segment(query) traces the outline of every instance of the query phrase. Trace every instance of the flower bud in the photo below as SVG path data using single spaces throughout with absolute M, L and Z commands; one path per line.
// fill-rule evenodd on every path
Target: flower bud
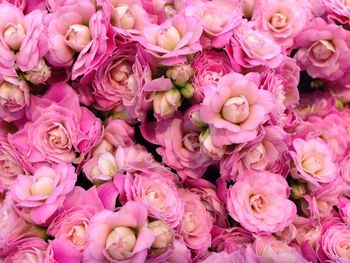
M 224 105 L 222 111 L 222 115 L 224 119 L 232 123 L 237 124 L 242 122 L 249 117 L 249 104 L 247 100 L 244 96 L 240 96 L 238 97 L 233 97 L 228 100 Z
M 199 150 L 200 148 L 199 137 L 197 133 L 195 132 L 189 132 L 191 133 L 187 133 L 183 138 L 183 144 L 185 147 L 187 149 L 192 152 L 195 152 Z
M 176 85 L 183 87 L 189 79 L 193 76 L 194 72 L 191 66 L 186 64 L 179 64 L 168 69 L 166 73 L 166 76 L 171 79 L 174 80 Z
M 44 177 L 40 177 L 34 180 L 31 186 L 31 194 L 34 195 L 49 195 L 52 193 L 54 186 L 54 178 L 47 176 L 42 176 Z
M 226 152 L 225 148 L 219 147 L 214 145 L 213 143 L 209 128 L 207 130 L 201 133 L 199 137 L 200 147 L 202 152 L 210 157 L 215 160 L 217 159 L 221 159 L 225 153 Z
M 264 157 L 266 153 L 266 149 L 264 145 L 261 142 L 256 148 L 246 155 L 244 159 L 250 164 L 253 164 L 258 162 Z
M 111 257 L 117 260 L 123 260 L 127 258 L 127 252 L 131 252 L 134 248 L 136 244 L 136 236 L 133 230 L 127 227 L 117 227 L 113 229 L 113 230 L 108 236 L 107 238 L 105 247 Z
M 70 239 L 73 244 L 77 247 L 82 248 L 86 245 L 87 241 L 86 232 L 86 227 L 83 225 L 76 225 L 71 229 L 70 234 Z
M 8 23 L 3 32 L 3 35 L 5 43 L 13 50 L 18 51 L 26 35 L 25 29 L 22 24 L 20 24 Z
M 154 97 L 153 100 L 153 109 L 156 115 L 160 115 L 159 116 L 164 118 L 171 117 L 172 115 L 177 109 L 181 104 L 181 94 L 177 89 L 173 88 L 169 90 L 164 92 L 157 92 Z
M 135 19 L 133 16 L 133 15 L 129 9 L 129 6 L 127 5 L 122 4 L 115 8 L 119 18 L 119 26 L 124 29 L 133 29 L 135 24 Z
M 50 78 L 51 74 L 50 66 L 49 68 L 47 65 L 44 59 L 40 58 L 36 66 L 30 71 L 24 73 L 24 75 L 25 79 L 32 83 L 37 85 L 43 83 Z
M 158 33 L 157 40 L 158 45 L 163 48 L 170 51 L 174 50 L 181 39 L 181 35 L 180 34 L 175 27 L 171 26 L 168 26 L 170 27 L 160 29 Z
M 81 52 L 87 44 L 91 41 L 91 37 L 89 27 L 86 26 L 81 24 L 74 24 L 69 27 L 69 28 L 66 33 L 65 38 L 65 43 L 76 52 Z
M 200 117 L 200 113 L 199 109 L 197 110 L 192 111 L 189 115 L 190 119 L 193 124 L 194 125 L 199 128 L 203 128 L 203 127 L 207 126 L 207 124 L 203 122 L 201 118 Z
M 194 95 L 195 91 L 195 90 L 191 84 L 190 83 L 186 83 L 184 87 L 180 90 L 181 94 L 187 99 L 189 99 Z
M 9 111 L 15 111 L 20 109 L 24 107 L 25 101 L 25 96 L 24 91 L 20 89 L 20 87 L 6 81 L 0 86 L 0 105 L 5 108 L 8 108 Z
M 295 183 L 297 184 L 293 184 L 291 188 L 291 194 L 294 199 L 301 199 L 307 192 L 306 186 L 304 184 L 300 183 Z
M 112 143 L 111 145 L 107 140 L 103 139 L 102 139 L 100 143 L 93 149 L 92 154 L 94 156 L 100 153 L 107 152 L 108 152 L 112 153 L 113 149 Z
M 166 223 L 160 220 L 155 220 L 157 221 L 150 222 L 148 226 L 151 231 L 155 234 L 155 239 L 151 247 L 157 249 L 167 249 L 172 243 L 174 238 L 174 234 L 173 229 L 169 227 Z
M 176 11 L 172 5 L 168 4 L 164 6 L 164 9 L 166 16 L 168 19 L 173 17 L 176 13 Z

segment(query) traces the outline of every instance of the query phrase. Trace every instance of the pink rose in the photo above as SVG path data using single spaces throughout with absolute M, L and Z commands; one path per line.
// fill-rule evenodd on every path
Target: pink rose
M 184 189 L 180 189 L 180 195 L 184 202 L 184 208 L 185 212 L 182 221 L 179 226 L 178 230 L 183 237 L 186 244 L 189 248 L 200 251 L 205 251 L 210 247 L 211 241 L 211 237 L 210 232 L 212 228 L 213 224 L 213 220 L 210 214 L 206 209 L 204 205 L 201 201 L 200 196 L 188 190 Z
M 128 45 L 117 47 L 110 56 L 97 70 L 93 84 L 93 96 L 96 101 L 96 108 L 103 110 L 109 110 L 116 106 L 130 107 L 135 106 L 138 99 L 139 90 L 141 89 L 143 79 L 151 79 L 151 70 L 149 66 L 150 62 L 142 48 L 138 45 L 132 44 L 128 44 Z
M 66 196 L 73 188 L 77 178 L 77 176 L 72 165 L 64 164 L 58 164 L 52 168 L 44 166 L 36 170 L 33 176 L 19 175 L 15 181 L 14 186 L 11 190 L 11 195 L 16 203 L 24 213 L 29 213 L 31 220 L 37 224 L 45 224 L 63 203 Z
M 95 215 L 91 220 L 88 231 L 88 241 L 86 249 L 84 251 L 84 262 L 130 262 L 134 263 L 139 262 L 144 262 L 146 258 L 148 249 L 151 247 L 155 239 L 154 233 L 148 228 L 147 217 L 147 210 L 141 203 L 130 201 L 114 213 L 108 210 L 104 210 Z
M 324 227 L 324 232 L 322 236 L 319 241 L 319 249 L 318 254 L 321 263 L 330 262 L 345 263 L 350 261 L 350 256 L 348 250 L 350 249 L 348 248 L 350 241 L 350 226 L 343 224 L 330 224 Z
M 114 37 L 115 33 L 106 16 L 102 10 L 96 11 L 94 4 L 88 0 L 87 0 L 67 4 L 58 7 L 54 12 L 49 14 L 45 20 L 47 26 L 48 36 L 48 60 L 53 66 L 64 67 L 69 66 L 73 64 L 72 73 L 72 80 L 82 76 L 85 83 L 90 81 L 97 68 L 105 61 L 114 48 Z M 77 54 L 79 55 L 74 63 L 74 56 Z
M 45 164 L 53 164 L 61 162 L 73 162 L 80 163 L 83 159 L 99 141 L 101 137 L 101 121 L 94 116 L 90 111 L 83 107 L 79 107 L 79 100 L 77 95 L 69 85 L 62 83 L 58 83 L 51 87 L 45 95 L 41 98 L 32 96 L 31 107 L 26 113 L 30 121 L 25 124 L 24 128 L 9 136 L 9 143 L 15 150 L 21 164 L 30 171 L 34 171 L 36 167 Z M 76 152 L 80 153 L 80 157 L 76 156 Z
M 333 182 L 337 174 L 336 166 L 333 160 L 333 154 L 330 148 L 326 143 L 321 140 L 317 139 L 303 140 L 298 138 L 293 140 L 293 146 L 294 150 L 290 152 L 296 167 L 291 169 L 291 174 L 294 178 L 298 178 L 303 179 L 315 187 L 320 187 L 320 184 L 325 183 Z
M 126 178 L 125 186 L 125 190 L 130 199 L 142 203 L 147 209 L 150 217 L 156 219 L 160 219 L 173 228 L 177 227 L 184 216 L 184 204 L 179 195 L 179 193 L 175 183 L 171 178 L 160 174 L 153 174 L 149 175 L 145 174 L 140 174 L 131 179 L 130 177 Z
M 285 179 L 279 175 L 266 172 L 252 172 L 249 174 L 245 174 L 243 178 L 237 180 L 237 181 L 229 190 L 227 198 L 227 205 L 230 215 L 242 225 L 246 229 L 253 232 L 268 232 L 272 233 L 281 231 L 292 222 L 296 214 L 296 207 L 294 203 L 287 199 L 289 194 L 289 188 Z
M 350 36 L 348 32 L 341 27 L 334 24 L 329 24 L 320 18 L 316 18 L 309 23 L 307 28 L 295 39 L 296 45 L 299 49 L 295 56 L 295 57 L 302 69 L 307 71 L 310 76 L 314 78 L 323 78 L 329 80 L 335 80 L 343 76 L 350 66 L 349 62 L 346 55 L 349 49 L 348 41 Z
M 277 68 L 282 62 L 284 58 L 282 49 L 280 45 L 274 41 L 274 39 L 269 35 L 253 28 L 254 23 L 251 23 L 244 21 L 238 28 L 234 30 L 234 33 L 230 41 L 226 46 L 226 50 L 228 54 L 232 64 L 236 67 L 239 65 L 245 68 L 255 68 L 261 66 L 268 68 Z
M 327 11 L 328 14 L 331 19 L 334 19 L 338 21 L 343 24 L 349 24 L 350 22 L 350 16 L 349 3 L 345 0 L 340 1 L 334 0 L 320 0 L 323 5 Z
M 242 18 L 242 12 L 238 2 L 234 0 L 230 0 L 226 1 L 222 0 L 215 0 L 210 2 L 198 1 L 194 1 L 194 3 L 188 6 L 184 9 L 184 13 L 188 16 L 197 17 L 201 23 L 203 27 L 204 31 L 201 41 L 202 45 L 206 48 L 212 47 L 217 48 L 222 48 L 229 40 L 232 34 L 233 29 L 238 26 L 241 22 Z
M 0 32 L 2 32 L 0 36 L 1 41 L 0 48 L 1 55 L 0 62 L 0 73 L 6 76 L 17 76 L 16 69 L 23 71 L 28 71 L 34 68 L 38 62 L 39 58 L 44 56 L 47 50 L 45 44 L 45 34 L 43 20 L 45 14 L 46 13 L 40 10 L 36 10 L 26 15 L 24 15 L 22 11 L 15 6 L 7 2 L 2 2 L 0 5 L 0 15 L 2 18 L 0 25 Z
M 145 27 L 143 33 L 143 37 L 136 38 L 146 49 L 149 52 L 156 58 L 160 59 L 160 63 L 164 65 L 174 65 L 185 61 L 185 56 L 188 55 L 193 54 L 201 50 L 202 46 L 198 43 L 203 31 L 202 25 L 200 23 L 195 17 L 187 17 L 182 14 L 178 14 L 160 25 L 150 24 Z
M 98 212 L 102 211 L 104 208 L 95 188 L 90 188 L 87 192 L 77 186 L 67 197 L 63 205 L 64 210 L 59 213 L 50 224 L 47 231 L 49 235 L 56 238 L 50 243 L 55 253 L 55 259 L 63 261 L 66 260 L 74 254 L 78 259 L 77 261 L 82 260 L 83 252 L 87 244 L 87 235 L 90 219 Z M 58 254 L 58 248 L 69 247 L 68 251 L 62 251 Z
M 267 121 L 267 114 L 273 110 L 274 106 L 273 98 L 271 93 L 267 91 L 258 89 L 259 82 L 258 75 L 251 73 L 244 76 L 238 73 L 231 73 L 222 77 L 217 84 L 217 86 L 210 86 L 205 91 L 205 96 L 200 111 L 201 119 L 210 125 L 210 129 L 213 137 L 213 143 L 218 146 L 228 145 L 232 144 L 248 142 L 256 138 L 259 125 Z
M 339 200 L 338 206 L 339 208 L 339 212 L 343 220 L 346 224 L 350 225 L 350 199 L 349 199 L 345 197 L 340 197 Z
M 300 253 L 297 249 L 289 246 L 285 243 L 276 239 L 272 236 L 258 236 L 254 243 L 254 250 L 256 254 L 259 258 L 259 262 L 271 262 L 278 263 L 276 262 L 283 263 L 293 262 L 304 263 L 308 263 L 311 261 L 306 260 Z
M 293 43 L 293 38 L 297 36 L 303 28 L 307 20 L 308 16 L 310 16 L 306 7 L 303 1 L 297 0 L 298 1 L 290 0 L 284 0 L 276 2 L 272 0 L 260 0 L 256 2 L 253 17 L 252 19 L 256 22 L 257 28 L 263 31 L 268 33 L 272 36 L 286 48 L 292 47 Z
M 213 163 L 211 159 L 200 151 L 199 134 L 195 129 L 186 127 L 181 115 L 179 114 L 170 119 L 159 122 L 157 122 L 155 132 L 155 139 L 156 143 L 161 145 L 161 147 L 157 148 L 157 151 L 162 157 L 163 162 L 172 168 L 175 169 L 182 178 L 190 177 L 191 178 L 197 178 L 203 175 L 209 165 Z
M 196 101 L 201 102 L 204 97 L 204 92 L 206 85 L 212 84 L 216 84 L 222 76 L 223 76 L 234 70 L 231 65 L 228 57 L 225 52 L 220 52 L 212 50 L 204 50 L 204 51 L 196 55 L 192 63 L 192 66 L 194 70 L 193 84 L 195 88 L 195 92 L 194 97 Z M 235 70 L 239 72 L 239 68 Z
M 29 87 L 26 81 L 16 77 L 0 77 L 0 118 L 8 122 L 12 121 L 17 120 L 23 117 L 25 112 L 25 107 L 29 105 L 30 96 L 29 91 Z
M 10 263 L 33 262 L 54 263 L 55 261 L 52 254 L 54 254 L 50 250 L 47 243 L 43 239 L 39 238 L 29 238 L 21 240 L 17 245 L 10 255 L 5 257 L 3 263 Z

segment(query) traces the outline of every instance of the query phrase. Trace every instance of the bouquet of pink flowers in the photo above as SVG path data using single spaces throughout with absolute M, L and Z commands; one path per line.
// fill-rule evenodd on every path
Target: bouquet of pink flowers
M 187 263 L 350 263 L 350 0 L 0 0 L 0 261 L 6 263 L 36 262 L 41 263 L 109 263 Z

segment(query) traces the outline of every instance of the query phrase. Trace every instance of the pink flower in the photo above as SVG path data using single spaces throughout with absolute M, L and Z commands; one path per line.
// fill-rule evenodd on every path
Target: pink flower
M 108 210 L 104 210 L 95 215 L 91 220 L 88 231 L 88 242 L 87 247 L 84 252 L 84 261 L 89 262 L 144 262 L 147 255 L 147 251 L 152 245 L 155 239 L 155 234 L 148 228 L 147 217 L 147 210 L 141 203 L 130 201 L 114 213 Z
M 348 247 L 350 242 L 350 226 L 343 224 L 331 224 L 326 226 L 323 234 L 319 242 L 319 250 L 318 252 L 319 258 L 322 263 L 329 262 L 345 263 L 350 261 L 350 256 L 348 251 Z
M 64 203 L 64 210 L 59 213 L 50 224 L 47 231 L 49 235 L 56 238 L 50 243 L 55 253 L 55 258 L 60 257 L 60 260 L 66 260 L 74 254 L 82 261 L 83 251 L 87 244 L 87 235 L 90 219 L 98 212 L 104 209 L 101 201 L 98 196 L 95 188 L 91 188 L 87 191 L 81 190 L 77 186 L 67 197 Z M 58 254 L 58 247 L 69 247 L 69 251 L 63 251 Z M 75 203 L 70 204 L 72 200 Z
M 331 19 L 334 19 L 338 21 L 343 24 L 349 24 L 350 22 L 350 15 L 349 4 L 347 0 L 343 0 L 339 1 L 335 0 L 321 0 L 322 3 L 326 9 L 328 14 Z
M 113 175 L 117 173 L 118 172 L 118 168 L 114 157 L 110 152 L 102 152 L 97 154 L 83 165 L 83 171 L 88 180 L 95 184 L 100 184 L 106 181 L 109 181 L 113 179 Z
M 97 69 L 107 58 L 114 48 L 114 37 L 115 33 L 113 29 L 102 10 L 96 12 L 94 4 L 88 0 L 70 3 L 60 6 L 46 17 L 45 21 L 47 25 L 48 37 L 48 60 L 53 66 L 64 67 L 69 66 L 73 64 L 72 73 L 72 80 L 82 76 L 84 81 L 89 82 Z M 74 63 L 74 56 L 78 53 L 78 57 Z
M 8 122 L 12 121 L 17 120 L 23 117 L 25 112 L 25 107 L 29 105 L 30 96 L 29 91 L 29 87 L 25 80 L 22 80 L 16 77 L 0 77 L 0 118 Z
M 282 62 L 284 58 L 281 46 L 277 43 L 274 40 L 271 36 L 255 29 L 253 29 L 253 23 L 249 23 L 245 21 L 238 28 L 234 30 L 234 33 L 230 41 L 226 46 L 226 50 L 230 58 L 232 65 L 237 66 L 237 65 L 241 66 L 245 68 L 255 68 L 261 66 L 268 68 L 277 68 Z
M 308 13 L 304 3 L 299 0 L 295 1 L 291 0 L 284 0 L 276 2 L 272 0 L 260 0 L 256 3 L 252 19 L 256 22 L 257 28 L 264 32 L 268 33 L 272 36 L 286 48 L 292 47 L 293 43 L 293 38 L 297 36 L 303 28 L 310 14 Z
M 350 200 L 348 198 L 342 197 L 338 199 L 340 200 L 339 201 L 338 205 L 340 214 L 343 220 L 346 224 L 350 225 Z
M 311 116 L 315 115 L 321 117 L 326 117 L 335 107 L 336 102 L 334 97 L 328 92 L 314 91 L 316 92 L 304 94 L 303 95 L 298 106 L 298 114 L 304 119 L 308 119 L 309 116 Z
M 142 38 L 136 38 L 146 49 L 149 52 L 155 57 L 159 59 L 161 64 L 166 65 L 172 65 L 186 61 L 184 56 L 193 54 L 201 50 L 201 46 L 198 42 L 202 34 L 203 29 L 199 21 L 193 17 L 187 17 L 181 14 L 179 14 L 159 25 L 153 24 L 147 25 L 144 29 Z
M 259 125 L 267 121 L 267 114 L 273 110 L 274 106 L 273 98 L 270 92 L 258 89 L 259 81 L 258 76 L 253 73 L 244 76 L 238 73 L 230 73 L 219 80 L 216 87 L 212 86 L 208 87 L 205 91 L 205 97 L 201 106 L 200 113 L 201 119 L 210 125 L 210 129 L 213 137 L 213 144 L 220 146 L 248 142 L 256 138 Z
M 7 2 L 2 2 L 0 5 L 0 15 L 2 18 L 0 25 L 0 40 L 0 51 L 1 55 L 0 60 L 0 73 L 6 76 L 16 76 L 16 69 L 23 71 L 28 71 L 34 68 L 40 58 L 44 56 L 47 50 L 45 44 L 45 34 L 43 20 L 45 13 L 40 10 L 35 10 L 25 16 L 22 11 L 15 6 Z
M 187 128 L 184 123 L 180 115 L 177 115 L 171 119 L 170 119 L 159 122 L 156 125 L 155 136 L 156 143 L 161 145 L 161 147 L 157 148 L 157 152 L 162 156 L 163 162 L 172 168 L 177 170 L 178 174 L 183 178 L 189 177 L 194 178 L 201 177 L 206 170 L 208 166 L 212 164 L 212 160 L 200 151 L 199 134 L 196 130 Z
M 285 243 L 276 239 L 272 236 L 258 236 L 254 243 L 254 250 L 259 259 L 260 262 L 275 262 L 286 263 L 291 262 L 306 263 L 310 262 L 304 258 L 297 249 L 289 246 Z
M 77 163 L 81 162 L 85 155 L 89 153 L 94 146 L 98 143 L 101 137 L 101 121 L 94 116 L 90 111 L 85 108 L 79 106 L 79 100 L 77 95 L 69 85 L 62 83 L 58 83 L 50 88 L 43 98 L 32 96 L 31 107 L 27 112 L 27 116 L 31 121 L 27 122 L 23 128 L 17 132 L 9 136 L 9 143 L 15 150 L 21 164 L 27 169 L 31 171 L 42 164 L 53 164 L 63 162 L 69 162 L 73 161 Z M 77 158 L 76 152 L 80 153 L 80 159 Z
M 218 48 L 222 48 L 229 40 L 232 34 L 233 29 L 238 26 L 241 22 L 242 18 L 242 12 L 238 2 L 234 0 L 230 0 L 226 1 L 222 0 L 216 0 L 208 2 L 198 1 L 194 1 L 194 3 L 188 6 L 183 10 L 186 16 L 192 17 L 197 17 L 201 23 L 203 27 L 204 31 L 201 41 L 202 45 L 207 48 L 211 47 Z
M 230 215 L 242 225 L 246 229 L 253 232 L 268 232 L 272 233 L 281 231 L 292 222 L 296 214 L 296 207 L 294 203 L 287 199 L 289 192 L 289 188 L 287 183 L 283 177 L 279 175 L 266 172 L 251 172 L 250 174 L 246 174 L 243 178 L 237 181 L 229 190 L 227 200 L 227 205 Z
M 212 50 L 204 50 L 204 51 L 196 55 L 192 63 L 192 66 L 194 70 L 193 84 L 195 88 L 195 92 L 194 97 L 196 101 L 201 102 L 204 97 L 204 91 L 207 85 L 216 84 L 222 76 L 226 75 L 234 70 L 231 65 L 228 57 L 225 52 L 220 52 Z M 239 71 L 239 68 L 235 70 Z
M 55 261 L 52 254 L 53 254 L 48 247 L 48 245 L 43 239 L 39 238 L 29 238 L 21 240 L 17 245 L 10 255 L 5 257 L 3 263 L 12 263 L 31 262 L 29 261 L 37 262 L 54 263 Z
M 333 160 L 333 156 L 332 152 L 327 144 L 321 140 L 317 139 L 312 139 L 306 141 L 298 138 L 293 140 L 293 146 L 294 150 L 290 152 L 296 167 L 291 169 L 291 173 L 294 178 L 300 178 L 305 180 L 309 183 L 316 187 L 320 187 L 320 184 L 332 182 L 335 178 L 337 174 L 336 170 L 336 166 Z
M 96 101 L 96 108 L 103 110 L 109 110 L 116 106 L 130 107 L 135 106 L 138 99 L 139 90 L 140 90 L 143 83 L 142 80 L 151 78 L 151 73 L 149 65 L 148 65 L 151 61 L 147 59 L 145 53 L 139 45 L 129 44 L 129 45 L 117 47 L 110 56 L 97 70 L 93 84 L 93 96 Z
M 127 175 L 125 183 L 125 190 L 129 200 L 134 200 L 143 204 L 148 209 L 149 217 L 162 220 L 171 227 L 174 228 L 178 226 L 184 215 L 184 204 L 180 196 L 175 183 L 171 178 L 160 174 L 152 174 L 148 175 L 142 173 L 132 178 Z
M 36 170 L 33 176 L 19 175 L 16 180 L 14 186 L 11 190 L 11 194 L 14 200 L 19 207 L 29 212 L 31 220 L 37 224 L 45 224 L 63 203 L 66 196 L 73 188 L 77 178 L 72 165 L 64 164 L 58 164 L 52 168 L 44 166 Z
M 104 135 L 105 140 L 106 140 L 115 147 L 119 147 L 120 146 L 124 147 L 133 145 L 134 143 L 133 136 L 134 138 L 134 129 L 124 121 L 117 119 L 108 119 L 108 120 L 107 124 L 105 128 Z
M 343 192 L 346 196 L 350 197 L 350 155 L 347 155 L 340 163 L 339 165 L 340 175 L 345 184 L 345 186 L 343 183 Z
M 323 78 L 329 80 L 335 80 L 343 76 L 350 66 L 349 62 L 346 55 L 349 49 L 348 41 L 349 37 L 349 33 L 341 27 L 334 24 L 329 24 L 320 18 L 316 18 L 309 23 L 307 28 L 295 39 L 296 46 L 300 48 L 296 54 L 295 57 L 302 69 L 307 71 L 310 76 L 314 78 Z
M 178 228 L 180 233 L 183 237 L 186 244 L 189 248 L 200 251 L 204 251 L 208 249 L 210 245 L 211 241 L 211 237 L 210 232 L 212 228 L 213 224 L 213 220 L 210 214 L 205 207 L 201 201 L 200 196 L 190 191 L 185 189 L 180 189 L 180 195 L 184 202 L 184 206 L 185 212 L 181 223 Z

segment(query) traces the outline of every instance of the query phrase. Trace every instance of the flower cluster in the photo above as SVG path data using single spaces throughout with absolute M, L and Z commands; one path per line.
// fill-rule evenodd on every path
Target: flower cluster
M 29 0 L 0 0 L 0 261 L 7 263 L 25 262 L 66 263 L 74 262 L 101 263 L 115 262 L 130 263 L 187 262 L 202 263 L 287 263 L 350 262 L 350 59 L 350 1 L 339 0 Z

